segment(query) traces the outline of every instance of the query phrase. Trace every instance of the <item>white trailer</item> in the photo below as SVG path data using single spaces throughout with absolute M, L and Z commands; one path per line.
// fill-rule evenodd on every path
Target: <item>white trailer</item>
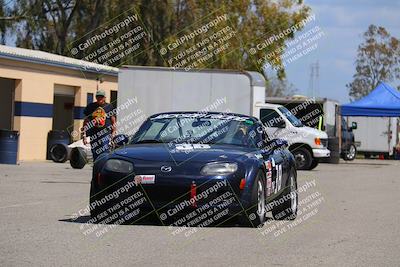
M 327 134 L 312 128 L 297 125 L 297 119 L 282 106 L 265 103 L 265 79 L 260 73 L 247 71 L 205 70 L 190 70 L 155 67 L 123 66 L 119 71 L 118 107 L 117 128 L 118 133 L 132 135 L 143 120 L 152 115 L 158 113 L 174 111 L 193 111 L 237 113 L 257 117 L 265 124 L 269 124 L 267 127 L 271 138 L 279 138 L 284 139 L 290 144 L 289 148 L 301 165 L 297 166 L 302 169 L 311 169 L 317 166 L 319 158 L 329 157 L 330 153 L 326 146 Z M 134 107 L 122 108 L 133 101 L 135 103 Z M 137 123 L 131 123 L 136 119 Z M 272 120 L 272 124 L 267 123 Z
M 174 70 L 170 68 L 154 67 L 124 66 L 119 70 L 118 83 L 118 105 L 121 106 L 129 100 L 134 100 L 136 104 L 134 108 L 137 114 L 141 114 L 141 118 L 146 119 L 147 117 L 157 113 L 173 111 L 192 111 L 229 112 L 250 115 L 254 115 L 256 104 L 262 104 L 265 100 L 265 81 L 263 76 L 257 72 L 250 72 L 215 70 L 194 70 L 190 71 L 180 70 Z M 118 123 L 117 129 L 119 133 L 132 134 L 135 130 L 136 125 L 128 125 L 125 123 Z M 120 108 L 118 118 L 122 120 L 127 117 L 132 117 L 133 108 L 125 109 Z
M 348 122 L 357 122 L 357 129 L 354 130 L 355 143 L 357 147 L 358 152 L 362 153 L 368 157 L 372 155 L 379 155 L 381 154 L 391 156 L 393 155 L 394 149 L 398 143 L 399 137 L 398 130 L 399 126 L 399 122 L 398 118 L 394 117 L 354 117 L 348 116 Z

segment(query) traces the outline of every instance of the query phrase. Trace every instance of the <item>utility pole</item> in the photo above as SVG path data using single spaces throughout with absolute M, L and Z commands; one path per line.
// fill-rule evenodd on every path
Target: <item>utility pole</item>
M 319 62 L 317 61 L 314 63 L 310 64 L 310 76 L 308 92 L 308 96 L 311 97 L 318 97 L 319 95 Z
M 310 75 L 309 86 L 307 95 L 310 97 L 313 97 L 314 93 L 314 83 L 313 85 L 314 79 L 314 67 L 312 63 L 310 66 Z

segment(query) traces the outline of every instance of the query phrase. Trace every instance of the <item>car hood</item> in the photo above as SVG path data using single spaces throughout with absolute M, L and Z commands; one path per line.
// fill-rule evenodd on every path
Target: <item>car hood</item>
M 133 159 L 161 162 L 173 161 L 171 162 L 181 162 L 189 160 L 193 162 L 227 161 L 233 161 L 239 158 L 255 151 L 254 149 L 250 148 L 227 145 L 203 145 L 199 146 L 193 145 L 181 145 L 179 144 L 170 146 L 167 144 L 133 144 L 119 149 L 114 152 L 117 155 Z
M 327 134 L 324 132 L 317 129 L 305 126 L 303 127 L 296 128 L 297 132 L 301 132 L 306 136 L 313 136 L 315 138 L 319 138 L 324 139 L 328 138 Z

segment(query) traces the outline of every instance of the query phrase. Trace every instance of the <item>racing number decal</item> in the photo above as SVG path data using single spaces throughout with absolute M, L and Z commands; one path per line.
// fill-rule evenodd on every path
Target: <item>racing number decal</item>
M 282 164 L 278 164 L 276 165 L 274 160 L 272 157 L 271 161 L 265 161 L 264 163 L 266 171 L 266 178 L 267 197 L 271 195 L 272 193 L 276 194 L 277 192 L 281 190 L 282 184 L 282 172 L 283 174 Z M 275 173 L 276 173 L 274 181 L 272 181 L 273 179 L 272 170 L 275 169 Z
M 266 171 L 266 183 L 267 193 L 267 197 L 271 195 L 272 191 L 272 166 L 271 161 L 267 160 L 269 161 L 264 161 L 264 163 Z
M 279 164 L 275 166 L 276 168 L 276 185 L 274 193 L 277 193 L 280 189 L 281 191 L 282 181 L 282 164 Z

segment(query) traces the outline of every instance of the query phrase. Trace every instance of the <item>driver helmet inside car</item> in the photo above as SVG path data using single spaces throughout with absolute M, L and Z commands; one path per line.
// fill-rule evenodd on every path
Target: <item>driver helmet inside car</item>
M 244 124 L 240 124 L 239 126 L 238 124 L 238 128 L 234 136 L 233 137 L 234 142 L 246 145 L 247 143 L 246 136 L 247 138 L 247 128 Z
M 254 124 L 255 123 L 249 120 L 245 120 L 247 121 L 242 122 L 237 126 L 237 130 L 235 134 L 232 138 L 232 139 L 236 144 L 240 144 L 248 146 L 248 145 L 252 146 L 256 146 L 259 147 L 259 145 L 257 141 L 257 137 L 258 133 Z M 263 137 L 259 136 L 260 140 L 263 139 L 261 138 Z

